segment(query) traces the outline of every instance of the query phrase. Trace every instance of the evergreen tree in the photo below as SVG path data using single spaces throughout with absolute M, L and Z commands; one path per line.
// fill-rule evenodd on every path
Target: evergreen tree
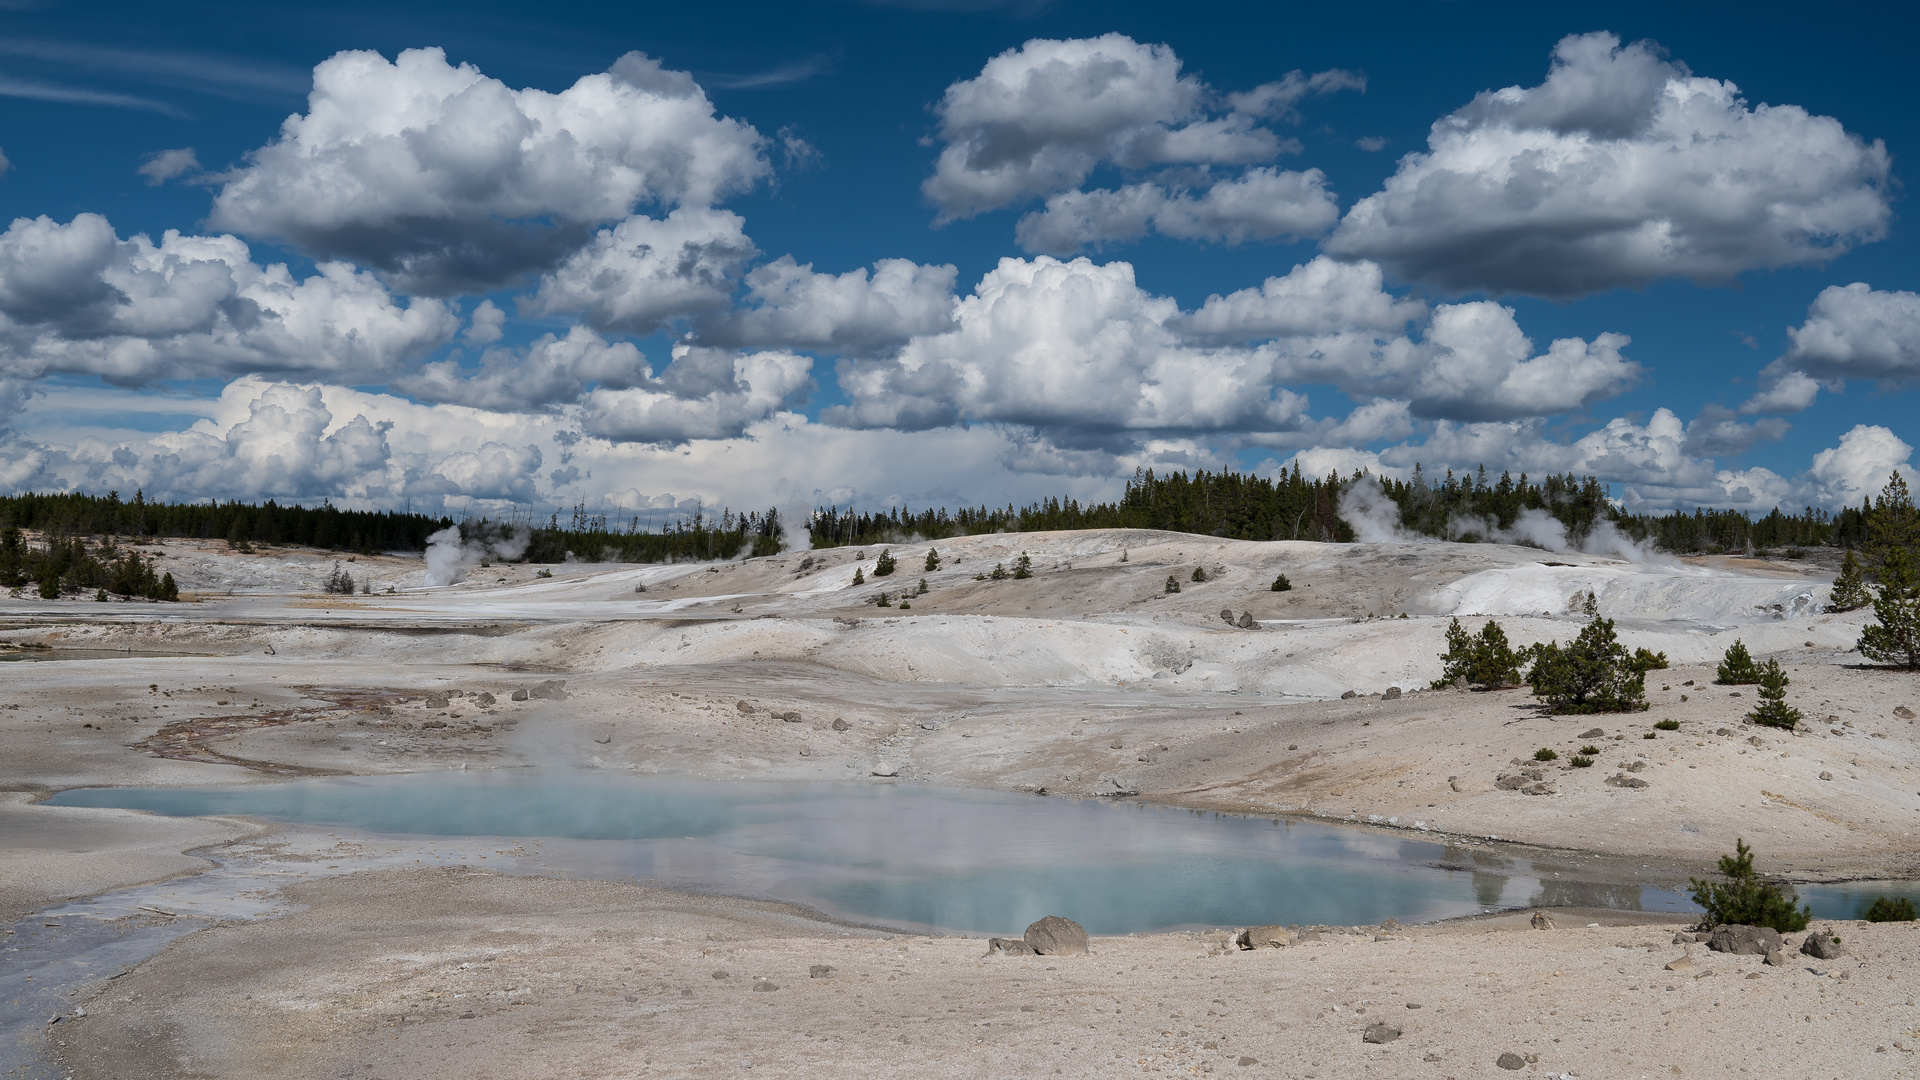
M 1617 640 L 1613 621 L 1595 615 L 1572 643 L 1563 648 L 1553 641 L 1533 647 L 1534 662 L 1526 677 L 1536 695 L 1545 699 L 1553 711 L 1563 713 L 1624 712 L 1646 710 L 1644 674 L 1634 666 L 1626 650 Z
M 1027 553 L 1023 552 L 1016 562 L 1012 576 L 1016 579 L 1029 579 L 1033 577 L 1031 558 Z
M 1270 591 L 1277 592 L 1291 591 L 1293 587 L 1287 576 L 1283 572 L 1276 577 L 1270 588 Z
M 896 561 L 889 551 L 883 550 L 876 562 L 874 577 L 883 577 L 891 575 L 896 567 Z
M 1164 591 L 1168 594 L 1175 594 L 1181 592 L 1181 585 L 1175 576 L 1169 575 L 1165 583 Z
M 1761 703 L 1746 716 L 1749 721 L 1766 726 L 1791 729 L 1802 719 L 1802 713 L 1786 704 L 1786 689 L 1791 681 L 1775 659 L 1770 658 L 1760 672 L 1758 693 Z
M 1191 579 L 1193 582 L 1200 583 L 1206 582 L 1208 578 L 1204 567 L 1197 567 L 1192 572 Z
M 1897 469 L 1891 475 L 1866 519 L 1866 550 L 1873 561 L 1882 567 L 1893 552 L 1905 550 L 1910 556 L 1920 551 L 1920 512 L 1914 505 L 1907 482 Z
M 1920 670 L 1920 574 L 1913 551 L 1902 548 L 1890 548 L 1881 568 L 1880 579 L 1873 607 L 1875 621 L 1864 628 L 1856 647 L 1868 659 Z
M 1760 880 L 1754 870 L 1752 851 L 1742 838 L 1736 841 L 1736 855 L 1720 857 L 1718 868 L 1727 881 L 1719 884 L 1690 878 L 1692 899 L 1705 910 L 1702 922 L 1707 925 L 1737 924 L 1768 927 L 1783 933 L 1803 931 L 1810 921 L 1810 910 L 1804 907 L 1796 908 L 1797 897 L 1793 890 Z
M 1455 617 L 1447 630 L 1448 651 L 1442 655 L 1443 676 L 1432 685 L 1434 689 L 1446 688 L 1461 680 L 1485 691 L 1518 684 L 1520 680 L 1521 655 L 1512 649 L 1502 628 L 1491 619 L 1477 636 L 1471 636 Z
M 1831 588 L 1829 605 L 1825 608 L 1828 613 L 1839 613 L 1858 609 L 1868 605 L 1872 598 L 1865 584 L 1861 567 L 1853 552 L 1849 550 L 1844 556 L 1840 572 Z
M 1738 639 L 1725 651 L 1723 662 L 1717 666 L 1716 683 L 1724 685 L 1745 685 L 1760 682 L 1760 672 L 1743 642 Z
M 924 570 L 929 573 L 937 571 L 941 568 L 941 561 L 936 549 L 930 548 L 927 554 L 924 566 Z
M 865 584 L 866 579 L 861 568 L 857 567 L 851 584 L 856 586 Z

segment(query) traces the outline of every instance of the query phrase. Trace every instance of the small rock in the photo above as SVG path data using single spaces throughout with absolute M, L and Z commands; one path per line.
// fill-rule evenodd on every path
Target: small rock
M 751 714 L 755 711 L 753 706 L 744 699 L 737 702 L 737 711 L 743 714 Z
M 809 757 L 811 753 L 810 748 L 806 747 L 801 747 L 798 754 L 803 757 Z
M 772 992 L 779 988 L 772 982 L 765 979 L 761 979 L 756 981 L 751 989 L 756 992 Z
M 1230 608 L 1223 608 L 1220 613 L 1220 618 L 1231 626 L 1234 622 L 1234 615 Z
M 1682 956 L 1667 963 L 1664 967 L 1665 970 L 1674 971 L 1686 971 L 1692 969 L 1692 961 L 1690 956 Z
M 1595 727 L 1589 729 L 1578 736 L 1581 739 L 1591 739 L 1604 737 L 1606 733 L 1603 728 Z
M 1639 773 L 1650 767 L 1648 762 L 1643 759 L 1639 759 L 1626 766 L 1626 771 L 1633 773 Z
M 1501 1069 L 1516 1071 L 1525 1068 L 1527 1062 L 1525 1058 L 1520 1055 L 1510 1052 L 1503 1052 L 1496 1060 L 1495 1064 Z
M 527 701 L 529 698 L 529 692 L 525 689 L 515 689 L 510 696 L 512 701 L 519 702 Z
M 1695 940 L 1694 935 L 1684 932 L 1676 932 L 1671 943 L 1676 944 L 1692 944 Z
M 1253 1057 L 1244 1055 L 1238 1058 L 1237 1063 L 1240 1066 L 1250 1066 L 1258 1064 L 1258 1060 Z
M 427 695 L 424 701 L 425 706 L 430 709 L 446 709 L 449 705 L 449 699 L 443 694 L 436 693 Z
M 1025 931 L 1024 939 L 1039 955 L 1085 955 L 1088 951 L 1088 935 L 1080 924 L 1064 917 L 1049 915 L 1031 924 Z
M 1024 939 L 1011 939 L 994 937 L 989 939 L 989 947 L 987 955 L 1001 954 L 1012 956 L 1037 955 L 1034 950 Z
M 1808 934 L 1800 949 L 1801 954 L 1824 960 L 1836 959 L 1847 954 L 1846 950 L 1834 936 L 1821 932 L 1813 932 Z
M 1500 790 L 1522 790 L 1529 782 L 1528 778 L 1521 774 L 1511 774 L 1497 779 L 1495 785 Z
M 1831 771 L 1822 771 L 1819 775 L 1819 779 L 1823 781 L 1831 781 L 1833 778 Z
M 1277 925 L 1265 925 L 1242 930 L 1234 939 L 1237 946 L 1244 950 L 1287 947 L 1292 944 L 1292 939 L 1285 927 Z
M 891 763 L 882 761 L 874 764 L 869 772 L 874 776 L 886 778 L 897 777 L 899 772 L 898 766 Z
M 546 680 L 528 690 L 529 696 L 534 699 L 542 699 L 565 700 L 569 695 L 564 692 L 565 680 Z
M 1766 744 L 1765 740 L 1756 735 L 1748 737 L 1747 742 L 1751 745 L 1758 747 L 1764 747 Z
M 1342 700 L 1347 700 L 1355 698 L 1359 696 L 1357 691 L 1349 690 L 1340 695 Z
M 1253 617 L 1249 611 L 1244 611 L 1235 625 L 1240 629 L 1251 630 L 1260 629 L 1259 624 Z
M 1383 700 L 1393 700 L 1397 699 L 1401 696 L 1402 692 L 1401 688 L 1397 686 L 1391 686 L 1383 694 Z
M 1297 744 L 1289 744 L 1287 748 L 1290 751 L 1294 751 L 1298 749 Z
M 1293 936 L 1294 943 L 1298 943 L 1321 940 L 1321 936 L 1320 931 L 1311 929 L 1297 931 Z
M 1762 955 L 1783 948 L 1780 933 L 1772 928 L 1737 924 L 1728 924 L 1715 927 L 1707 945 L 1712 951 L 1739 955 Z
M 1554 921 L 1546 911 L 1537 911 L 1532 915 L 1531 926 L 1537 930 L 1551 930 L 1555 928 Z
M 1633 789 L 1642 789 L 1650 786 L 1648 781 L 1621 773 L 1607 779 L 1604 783 L 1610 786 Z
M 1714 734 L 1718 736 L 1729 736 L 1735 733 L 1731 729 L 1723 727 L 1715 730 Z
M 723 980 L 729 978 L 729 974 L 724 970 L 717 970 L 711 973 L 711 978 L 718 980 Z
M 421 724 L 421 728 L 445 728 L 449 726 L 446 721 L 436 719 L 425 721 Z
M 789 723 L 797 723 L 802 722 L 802 714 L 797 711 L 788 711 L 780 713 L 774 714 L 776 718 Z
M 1786 966 L 1787 960 L 1783 950 L 1773 950 L 1766 954 L 1763 962 L 1768 966 L 1781 967 Z M 1753 977 L 1757 975 L 1756 972 L 1748 977 Z
M 1374 1044 L 1383 1044 L 1397 1040 L 1402 1034 L 1401 1030 L 1383 1023 L 1377 1022 L 1368 1026 L 1363 1033 L 1363 1041 Z
M 263 649 L 264 654 L 269 655 L 276 655 L 275 651 L 272 645 L 270 644 Z
M 1116 739 L 1110 743 L 1110 749 L 1118 750 L 1123 748 L 1121 741 Z
M 836 718 L 832 723 L 831 727 L 835 731 L 846 731 L 850 729 L 851 725 L 842 718 Z
M 812 979 L 829 978 L 835 969 L 829 965 L 811 965 L 809 968 L 809 977 Z
M 496 702 L 495 696 L 488 692 L 481 692 L 476 699 L 477 704 L 483 708 L 493 706 Z
M 1895 707 L 1893 712 L 1896 717 L 1903 719 L 1914 719 L 1916 715 L 1912 708 L 1903 705 Z

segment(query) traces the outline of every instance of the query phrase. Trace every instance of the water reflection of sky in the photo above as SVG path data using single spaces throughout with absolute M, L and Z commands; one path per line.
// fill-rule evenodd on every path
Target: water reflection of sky
M 1574 905 L 1680 911 L 1692 908 L 1681 893 L 1592 880 L 1572 865 L 1547 867 L 1379 831 L 1220 815 L 1126 803 L 1063 800 L 1010 793 L 902 786 L 711 782 L 588 771 L 515 769 L 310 780 L 218 788 L 78 789 L 54 797 L 55 804 L 143 809 L 167 815 L 236 814 L 391 835 L 543 837 L 547 871 L 587 876 L 656 879 L 664 884 L 800 902 L 846 918 L 967 932 L 1015 932 L 1043 914 L 1067 914 L 1097 933 L 1273 923 L 1359 924 L 1437 919 L 1505 907 Z M 1817 914 L 1854 915 L 1852 895 L 1815 896 Z

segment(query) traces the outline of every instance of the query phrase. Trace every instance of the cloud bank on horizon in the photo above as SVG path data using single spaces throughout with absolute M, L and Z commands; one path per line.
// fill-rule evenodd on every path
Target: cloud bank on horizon
M 434 48 L 339 52 L 314 68 L 306 105 L 232 169 L 209 174 L 187 147 L 146 153 L 144 184 L 201 183 L 213 192 L 203 232 L 125 233 L 101 213 L 17 216 L 0 236 L 0 490 L 144 488 L 151 497 L 316 499 L 480 512 L 519 504 L 673 508 L 692 496 L 739 505 L 769 501 L 776 486 L 819 502 L 911 496 L 921 502 L 1109 494 L 1137 468 L 1469 469 L 1595 474 L 1635 508 L 1856 504 L 1913 454 L 1893 427 L 1859 422 L 1787 473 L 1727 460 L 1788 436 L 1796 417 L 1855 382 L 1896 394 L 1920 380 L 1920 295 L 1840 282 L 1809 296 L 1778 357 L 1747 370 L 1744 402 L 1605 417 L 1608 403 L 1659 378 L 1624 331 L 1547 338 L 1525 326 L 1528 297 L 1564 302 L 1673 281 L 1707 289 L 1782 267 L 1817 266 L 1889 236 L 1895 180 L 1888 148 L 1796 105 L 1750 104 L 1733 84 L 1697 75 L 1653 45 L 1595 32 L 1561 39 L 1540 85 L 1488 90 L 1433 123 L 1424 149 L 1401 156 L 1378 190 L 1344 204 L 1321 167 L 1297 167 L 1304 114 L 1331 97 L 1368 92 L 1358 71 L 1288 71 L 1250 89 L 1215 89 L 1166 46 L 1109 35 L 1025 41 L 952 82 L 934 103 L 923 194 L 934 229 L 1005 218 L 1009 251 L 978 276 L 900 256 L 819 270 L 805 252 L 765 253 L 737 205 L 812 153 L 806 142 L 723 114 L 696 78 L 636 51 L 556 92 L 511 86 Z M 1141 261 L 1167 243 L 1233 249 L 1266 244 L 1318 245 L 1286 271 L 1186 304 L 1141 285 Z M 88 421 L 102 410 L 155 418 L 142 426 Z

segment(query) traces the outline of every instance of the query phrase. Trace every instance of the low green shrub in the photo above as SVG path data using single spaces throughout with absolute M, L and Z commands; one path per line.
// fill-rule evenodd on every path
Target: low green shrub
M 1542 747 L 1536 751 L 1533 755 L 1534 760 L 1542 762 L 1552 761 L 1558 759 L 1558 755 L 1553 749 Z
M 1880 896 L 1865 910 L 1861 917 L 1868 922 L 1916 921 L 1916 911 L 1914 903 L 1909 898 Z
M 1653 725 L 1656 730 L 1669 731 L 1674 731 L 1678 730 L 1680 726 L 1679 722 L 1671 719 L 1663 719 Z
M 1738 838 L 1735 855 L 1720 857 L 1719 871 L 1727 880 L 1721 884 L 1690 878 L 1691 898 L 1705 910 L 1705 925 L 1738 924 L 1769 927 L 1783 933 L 1803 931 L 1810 921 L 1810 909 L 1796 906 L 1797 896 L 1791 888 L 1760 880 L 1754 868 L 1752 849 Z
M 1280 573 L 1276 578 L 1270 587 L 1270 591 L 1277 592 L 1291 591 L 1293 587 L 1290 581 L 1284 573 Z
M 1570 759 L 1569 765 L 1574 768 L 1590 768 L 1595 764 L 1594 759 L 1590 757 L 1577 755 Z

